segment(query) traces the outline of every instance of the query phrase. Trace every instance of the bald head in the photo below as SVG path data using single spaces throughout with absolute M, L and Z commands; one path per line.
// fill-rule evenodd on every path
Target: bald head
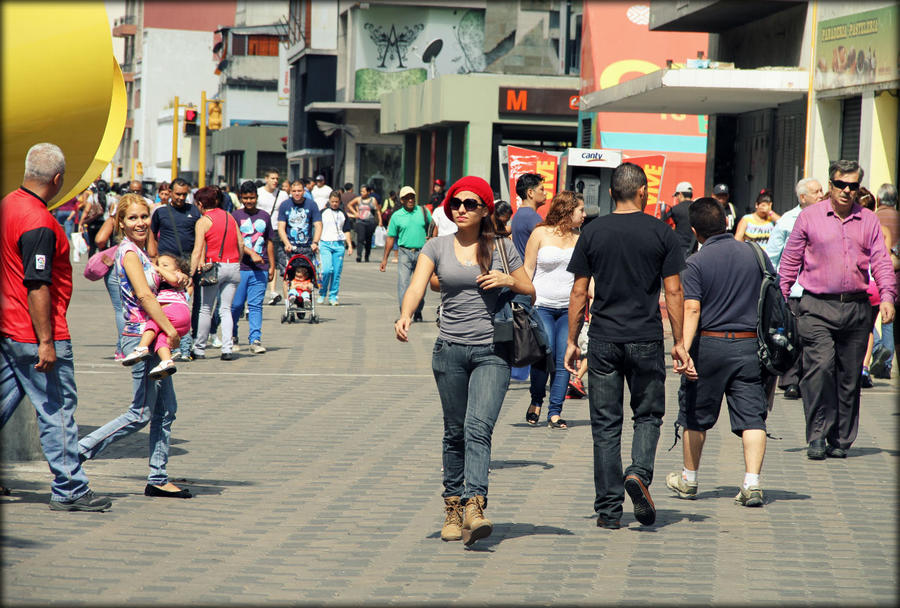
M 141 181 L 134 180 L 130 182 L 128 190 L 132 193 L 136 193 L 141 194 L 143 191 L 143 186 Z

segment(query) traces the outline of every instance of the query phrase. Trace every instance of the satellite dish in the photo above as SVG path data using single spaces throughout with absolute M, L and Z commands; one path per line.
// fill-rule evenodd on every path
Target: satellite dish
M 223 46 L 223 43 L 224 42 L 220 41 L 216 43 L 212 49 L 212 53 L 217 53 L 221 50 Z
M 422 61 L 425 63 L 431 63 L 441 51 L 443 44 L 442 39 L 438 38 L 429 43 L 422 55 Z
M 215 74 L 219 74 L 223 72 L 227 67 L 229 63 L 228 59 L 223 59 L 217 66 L 215 70 Z

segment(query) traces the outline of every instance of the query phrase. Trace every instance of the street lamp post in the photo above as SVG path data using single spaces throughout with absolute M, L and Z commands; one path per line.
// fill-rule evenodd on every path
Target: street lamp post
M 204 187 L 206 184 L 206 140 L 207 118 L 207 102 L 206 93 L 204 89 L 201 93 L 199 137 L 199 147 L 198 162 L 199 168 L 198 187 Z
M 177 158 L 178 148 L 178 118 L 179 100 L 178 96 L 174 96 L 173 123 L 172 157 L 171 172 L 171 181 L 173 181 L 177 178 L 178 172 L 178 162 Z

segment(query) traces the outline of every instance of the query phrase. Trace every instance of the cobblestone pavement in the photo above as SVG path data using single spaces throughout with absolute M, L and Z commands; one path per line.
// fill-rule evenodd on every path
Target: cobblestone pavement
M 657 524 L 646 528 L 635 521 L 627 497 L 622 531 L 597 529 L 593 512 L 592 448 L 586 401 L 568 401 L 563 414 L 572 428 L 566 431 L 530 427 L 523 421 L 528 402 L 528 383 L 512 383 L 494 434 L 489 516 L 495 522 L 494 534 L 470 548 L 441 541 L 441 411 L 430 367 L 436 293 L 427 294 L 426 323 L 414 324 L 408 345 L 394 340 L 396 264 L 381 275 L 375 262 L 361 265 L 348 258 L 339 308 L 323 307 L 321 325 L 280 325 L 280 307 L 264 308 L 263 340 L 269 353 L 253 356 L 242 349 L 233 363 L 212 359 L 182 364 L 174 378 L 179 401 L 169 473 L 197 495 L 189 501 L 144 498 L 148 436 L 146 429 L 114 445 L 86 466 L 94 491 L 114 497 L 113 510 L 103 514 L 50 512 L 47 463 L 4 463 L 0 472 L 12 495 L 2 498 L 2 604 L 212 605 L 315 602 L 339 604 L 444 603 L 842 604 L 897 604 L 897 378 L 864 392 L 859 438 L 846 460 L 806 460 L 801 402 L 776 399 L 762 481 L 767 503 L 762 509 L 745 509 L 732 503 L 744 470 L 739 441 L 727 428 L 727 415 L 709 435 L 700 474 L 699 501 L 676 500 L 665 488 L 665 473 L 680 469 L 681 445 L 671 451 L 678 379 L 669 372 L 666 413 L 651 490 L 658 510 Z M 130 373 L 112 360 L 114 325 L 105 286 L 78 277 L 69 317 L 73 330 L 80 404 L 77 417 L 82 436 L 124 411 L 130 396 Z M 631 430 L 626 422 L 622 446 L 628 455 Z

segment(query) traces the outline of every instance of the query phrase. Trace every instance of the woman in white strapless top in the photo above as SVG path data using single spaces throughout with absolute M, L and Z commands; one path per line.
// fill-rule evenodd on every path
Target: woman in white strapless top
M 567 429 L 566 421 L 561 418 L 562 408 L 569 382 L 569 372 L 565 369 L 564 360 L 568 334 L 568 306 L 574 275 L 566 270 L 568 265 L 584 219 L 584 202 L 571 191 L 561 191 L 553 199 L 545 220 L 536 226 L 527 243 L 524 262 L 526 274 L 533 279 L 536 294 L 535 307 L 550 342 L 555 370 L 549 374 L 551 383 L 548 413 L 548 427 L 556 429 Z M 540 419 L 540 411 L 545 394 L 548 374 L 544 371 L 531 367 L 531 402 L 526 415 L 526 421 L 535 426 Z

